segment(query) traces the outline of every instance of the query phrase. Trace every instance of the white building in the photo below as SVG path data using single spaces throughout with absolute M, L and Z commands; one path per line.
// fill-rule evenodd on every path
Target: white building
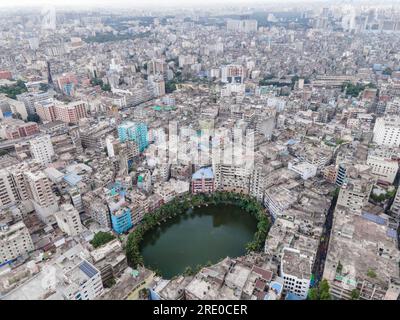
M 7 170 L 3 169 L 1 170 L 0 171 L 0 208 L 3 208 L 11 206 L 15 204 L 18 200 L 18 193 L 16 189 L 15 183 L 12 176 Z
M 307 255 L 302 255 L 300 251 L 296 249 L 285 247 L 283 251 L 280 268 L 280 275 L 284 280 L 284 291 L 292 293 L 305 300 L 307 297 L 310 284 L 312 263 L 311 259 Z
M 228 31 L 241 32 L 246 32 L 244 33 L 252 32 L 256 32 L 257 30 L 258 24 L 257 20 L 240 20 L 230 19 L 228 20 L 227 21 L 227 29 Z
M 35 159 L 44 165 L 46 165 L 52 162 L 52 158 L 55 154 L 53 146 L 49 135 L 43 135 L 45 136 L 38 137 L 31 140 L 30 141 L 30 150 L 33 158 Z
M 307 162 L 294 161 L 288 163 L 288 169 L 293 171 L 299 174 L 303 180 L 306 180 L 315 176 L 317 172 L 317 166 L 315 165 L 310 164 Z
M 398 188 L 398 189 L 391 207 L 390 209 L 393 214 L 394 212 L 395 217 L 398 219 L 400 219 L 400 188 Z
M 297 202 L 298 193 L 292 190 L 289 190 L 282 185 L 280 186 L 274 186 L 269 188 L 265 191 L 264 200 L 264 206 L 268 208 L 269 211 L 274 219 L 284 214 L 285 210 L 289 209 L 293 204 Z
M 71 201 L 73 205 L 79 213 L 83 212 L 84 210 L 84 208 L 81 194 L 78 188 L 76 187 L 74 187 L 69 190 L 69 194 L 71 198 Z
M 240 193 L 248 194 L 250 186 L 250 175 L 252 171 L 248 168 L 241 166 L 237 166 L 232 164 L 218 163 L 213 163 L 213 171 L 215 175 L 215 188 L 218 190 Z
M 61 210 L 55 214 L 56 221 L 59 227 L 62 231 L 70 236 L 76 236 L 80 234 L 83 230 L 83 226 L 80 219 L 79 212 L 70 204 L 63 204 L 60 208 Z
M 379 180 L 387 182 L 393 184 L 399 168 L 398 161 L 376 155 L 368 155 L 367 163 L 371 168 L 371 173 Z
M 391 147 L 400 147 L 400 116 L 391 116 L 389 117 L 384 117 L 376 119 L 376 121 L 373 132 L 374 134 L 373 141 L 379 145 Z
M 8 111 L 12 113 L 13 114 L 19 114 L 23 120 L 27 120 L 27 116 L 28 116 L 24 103 L 7 97 L 3 95 L 0 95 L 0 119 L 2 119 L 5 117 L 4 113 Z
M 24 223 L 21 221 L 10 226 L 6 225 L 0 225 L 0 264 L 9 261 L 13 260 L 17 258 L 22 255 L 26 254 L 34 250 L 34 246 L 31 237 L 27 228 Z
M 367 179 L 357 178 L 355 179 L 348 179 L 342 186 L 339 193 L 337 204 L 343 206 L 347 208 L 351 211 L 355 213 L 360 214 L 362 209 L 367 203 L 374 184 L 374 179 Z

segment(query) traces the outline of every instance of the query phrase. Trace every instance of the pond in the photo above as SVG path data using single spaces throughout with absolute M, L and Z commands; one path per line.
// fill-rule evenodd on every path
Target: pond
M 163 223 L 158 227 L 146 233 L 141 244 L 141 252 L 146 267 L 160 272 L 164 278 L 168 279 L 183 273 L 188 265 L 193 269 L 200 265 L 204 265 L 209 262 L 215 263 L 228 256 L 232 257 L 243 256 L 246 252 L 246 244 L 253 240 L 254 234 L 257 230 L 257 219 L 237 206 L 226 204 L 221 205 L 211 205 L 198 208 L 190 209 L 184 214 L 172 218 Z

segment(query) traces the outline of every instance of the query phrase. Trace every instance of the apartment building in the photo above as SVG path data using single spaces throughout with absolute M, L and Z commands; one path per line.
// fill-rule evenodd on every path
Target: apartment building
M 40 103 L 45 101 L 52 97 L 51 96 L 49 92 L 25 92 L 27 93 L 23 93 L 16 96 L 18 101 L 19 101 L 23 102 L 28 113 L 29 114 L 34 114 L 37 112 L 36 107 L 35 108 L 36 103 Z
M 57 120 L 60 120 L 66 123 L 75 123 L 75 124 L 79 122 L 79 120 L 87 117 L 87 109 L 88 107 L 86 102 L 82 101 L 76 101 L 66 104 L 57 104 L 55 107 L 55 112 Z
M 34 135 L 39 133 L 39 127 L 37 123 L 35 122 L 25 122 L 21 120 L 17 119 L 7 119 L 7 120 L 2 126 L 4 130 L 5 136 L 6 139 L 10 140 L 17 139 Z
M 388 116 L 386 117 L 382 117 L 377 119 L 373 130 L 374 135 L 373 140 L 376 144 L 383 146 L 392 147 L 400 147 L 400 116 Z
M 42 100 L 35 103 L 34 106 L 35 109 L 37 114 L 40 118 L 42 122 L 52 122 L 57 120 L 56 109 L 56 105 L 54 100 L 52 99 L 48 99 L 46 100 Z
M 194 194 L 201 193 L 210 193 L 214 192 L 214 175 L 211 167 L 205 167 L 207 168 L 202 168 L 195 172 L 192 176 L 191 188 L 191 192 Z
M 115 232 L 119 234 L 121 234 L 127 231 L 133 227 L 131 209 L 129 208 L 124 207 L 117 210 L 111 213 L 111 221 L 112 227 Z
M 55 215 L 58 227 L 65 233 L 70 236 L 76 236 L 82 233 L 84 229 L 82 224 L 80 218 L 79 212 L 75 209 L 73 205 L 69 204 L 64 204 L 60 206 L 60 211 L 56 212 Z
M 217 163 L 213 163 L 213 170 L 215 178 L 215 189 L 224 191 L 248 194 L 250 186 L 250 177 L 252 170 L 243 166 L 234 165 L 234 164 Z
M 221 81 L 224 83 L 244 83 L 244 81 L 246 74 L 246 68 L 241 65 L 227 65 L 222 67 L 221 68 Z
M 351 173 L 348 171 L 348 176 L 346 180 L 343 184 L 340 190 L 338 198 L 337 204 L 345 207 L 352 211 L 352 212 L 360 214 L 363 207 L 367 203 L 374 184 L 376 180 L 368 171 L 361 172 L 353 171 Z
M 307 298 L 309 288 L 310 284 L 312 263 L 309 257 L 301 254 L 300 250 L 295 249 L 287 247 L 283 249 L 283 255 L 281 260 L 280 269 L 280 275 L 284 280 L 284 291 L 292 293 L 304 300 Z
M 365 211 L 360 215 L 356 215 L 349 209 L 338 205 L 335 210 L 333 223 L 325 265 L 323 277 L 329 281 L 331 295 L 337 299 L 351 299 L 355 296 L 362 300 L 398 300 L 400 293 L 399 267 L 400 255 L 397 244 L 397 235 L 396 230 L 390 228 L 388 216 L 381 214 L 373 214 Z
M 16 223 L 9 225 L 4 225 L 0 224 L 0 264 L 13 260 L 34 250 L 34 246 L 31 237 L 27 228 L 23 222 L 20 221 Z
M 378 180 L 389 183 L 389 184 L 393 184 L 399 168 L 398 160 L 389 158 L 382 155 L 373 154 L 369 154 L 367 159 L 367 163 L 371 168 L 371 174 L 375 176 Z
M 57 200 L 52 190 L 50 181 L 42 171 L 37 171 L 35 172 L 29 171 L 24 173 L 28 183 L 32 197 L 32 201 L 37 214 L 41 220 L 45 223 L 47 223 L 52 220 L 52 216 L 58 209 L 58 205 Z
M 30 140 L 30 151 L 33 158 L 39 162 L 44 165 L 51 163 L 55 154 L 51 139 L 49 135 L 43 135 L 45 136 L 38 137 Z
M 1 169 L 0 172 L 0 206 L 1 208 L 5 208 L 14 205 L 19 199 L 17 188 L 14 181 L 12 176 L 9 171 L 5 170 L 6 169 Z

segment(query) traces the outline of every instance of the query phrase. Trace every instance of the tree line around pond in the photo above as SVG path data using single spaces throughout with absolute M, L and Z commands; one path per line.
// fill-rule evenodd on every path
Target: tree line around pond
M 255 199 L 249 196 L 245 195 L 227 192 L 216 192 L 211 194 L 186 195 L 180 198 L 176 198 L 152 212 L 145 215 L 142 221 L 128 237 L 126 245 L 126 253 L 129 265 L 135 268 L 139 265 L 143 265 L 144 263 L 140 250 L 140 246 L 145 234 L 149 231 L 170 218 L 186 213 L 188 209 L 205 205 L 231 204 L 237 206 L 249 214 L 253 215 L 258 221 L 257 230 L 252 241 L 246 245 L 246 251 L 251 252 L 262 251 L 270 226 L 270 221 L 263 206 Z

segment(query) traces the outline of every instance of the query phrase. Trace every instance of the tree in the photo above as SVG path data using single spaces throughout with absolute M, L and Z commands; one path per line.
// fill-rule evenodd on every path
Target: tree
M 353 289 L 351 292 L 351 300 L 358 300 L 360 296 L 360 291 L 357 289 Z
M 189 276 L 193 275 L 193 271 L 191 267 L 189 266 L 187 266 L 184 271 L 183 273 L 185 276 Z
M 33 122 L 40 123 L 40 118 L 36 113 L 34 114 L 29 114 L 27 118 L 28 123 L 29 122 Z
M 329 290 L 330 289 L 328 281 L 325 279 L 323 279 L 318 285 L 318 287 L 309 289 L 308 295 L 308 299 L 311 300 L 331 300 L 331 296 Z
M 40 91 L 44 92 L 48 91 L 49 87 L 49 85 L 45 83 L 40 83 L 39 90 L 40 88 Z
M 383 71 L 383 75 L 390 75 L 388 76 L 392 75 L 393 70 L 389 67 L 385 68 Z
M 100 231 L 96 233 L 94 237 L 90 243 L 94 246 L 92 247 L 97 248 L 115 239 L 115 237 L 113 234 L 106 232 L 105 232 Z
M 104 286 L 106 288 L 111 288 L 116 282 L 116 281 L 113 277 L 105 281 Z
M 176 90 L 176 85 L 175 81 L 171 80 L 165 83 L 165 89 L 166 93 L 171 93 Z
M 376 278 L 376 276 L 377 276 L 375 271 L 371 269 L 369 269 L 367 273 L 367 276 L 371 278 Z
M 101 87 L 101 88 L 103 91 L 107 91 L 110 92 L 111 91 L 111 87 L 110 84 L 103 84 Z
M 6 96 L 12 99 L 16 99 L 16 96 L 23 93 L 27 91 L 27 89 L 25 85 L 25 82 L 21 80 L 18 80 L 17 83 L 10 86 L 1 86 L 0 89 L 0 93 L 2 93 L 6 94 Z

